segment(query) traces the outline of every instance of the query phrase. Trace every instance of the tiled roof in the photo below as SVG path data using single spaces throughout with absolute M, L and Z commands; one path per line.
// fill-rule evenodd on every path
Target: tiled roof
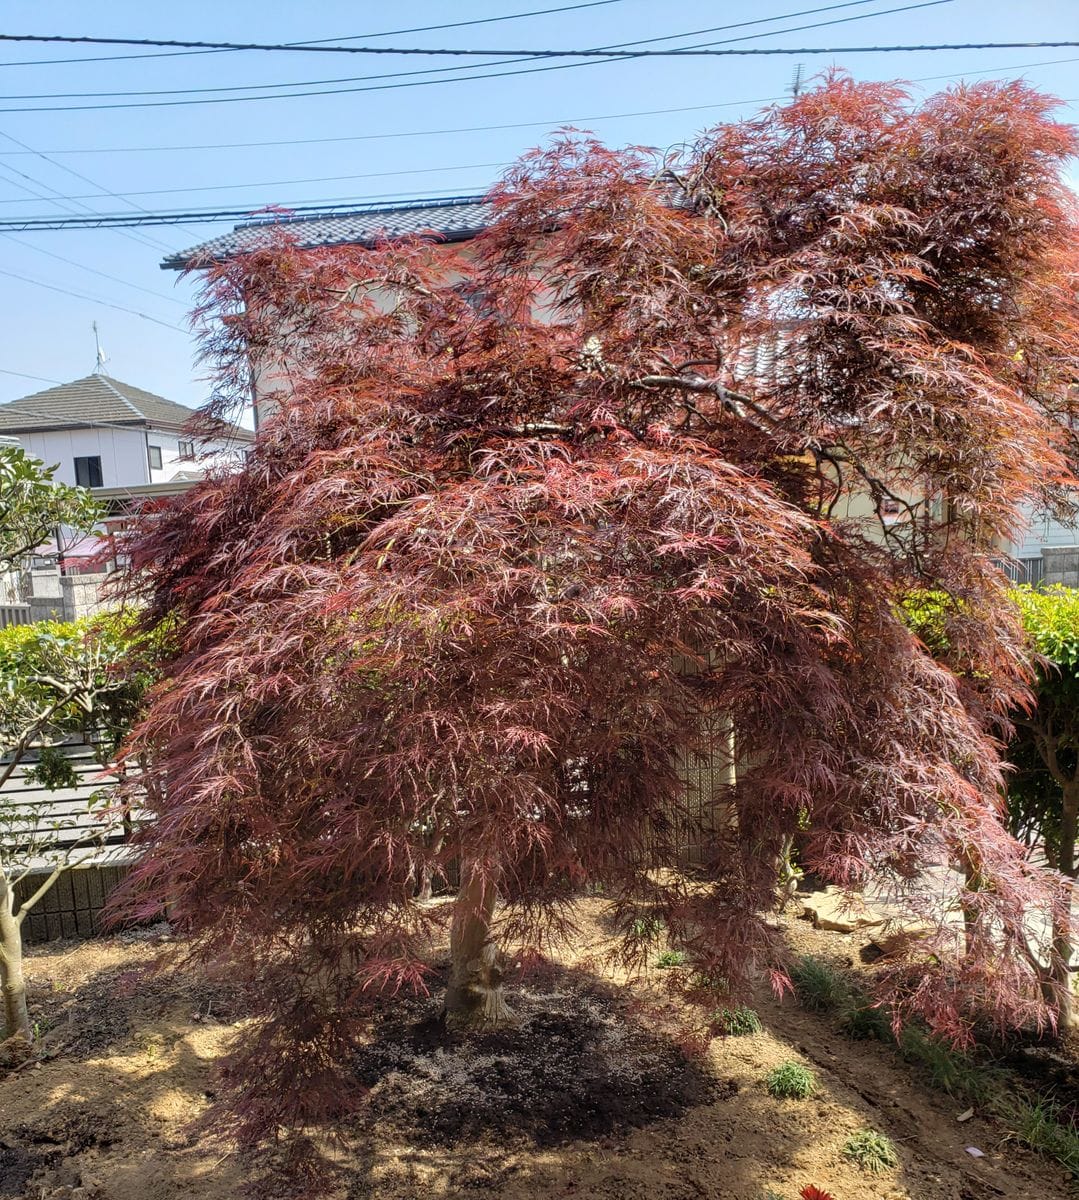
M 195 414 L 194 410 L 144 390 L 100 374 L 93 375 L 35 393 L 0 406 L 0 432 L 15 433 L 57 428 L 88 427 L 98 423 L 164 426 L 184 426 Z
M 383 239 L 428 234 L 449 242 L 466 240 L 479 234 L 490 221 L 493 208 L 480 197 L 472 196 L 410 202 L 391 206 L 368 207 L 330 215 L 273 217 L 237 226 L 233 231 L 171 256 L 161 263 L 164 268 L 181 269 L 189 265 L 223 260 L 257 246 L 268 228 L 284 226 L 297 236 L 300 248 L 350 244 L 370 246 Z

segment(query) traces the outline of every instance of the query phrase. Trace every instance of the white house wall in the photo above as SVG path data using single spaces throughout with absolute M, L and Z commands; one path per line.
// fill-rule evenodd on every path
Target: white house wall
M 102 487 L 118 487 L 151 482 L 146 450 L 146 432 L 142 429 L 104 428 L 60 430 L 16 434 L 28 453 L 42 460 L 46 466 L 57 466 L 55 477 L 59 482 L 75 484 L 75 457 L 101 457 Z
M 178 473 L 198 471 L 212 465 L 236 464 L 241 460 L 244 443 L 221 440 L 195 446 L 194 458 L 180 458 L 179 442 L 194 439 L 163 430 L 136 428 L 97 428 L 20 433 L 15 436 L 29 454 L 56 468 L 55 479 L 72 485 L 76 482 L 74 461 L 76 457 L 101 457 L 102 487 L 121 487 L 172 481 Z M 162 469 L 150 469 L 148 447 L 161 448 Z
M 1026 527 L 1022 537 L 1017 539 L 1012 545 L 1011 553 L 1013 557 L 1022 559 L 1040 557 L 1043 547 L 1079 546 L 1079 529 L 1048 518 L 1044 513 L 1035 513 L 1028 507 L 1026 511 Z

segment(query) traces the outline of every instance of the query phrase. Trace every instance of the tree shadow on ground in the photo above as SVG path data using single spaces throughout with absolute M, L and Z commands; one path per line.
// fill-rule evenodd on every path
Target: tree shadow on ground
M 810 1182 L 845 1200 L 875 1200 L 884 1195 L 940 1200 L 1000 1195 L 1055 1200 L 1068 1190 L 1015 1147 L 1000 1155 L 973 1122 L 959 1127 L 951 1110 L 908 1083 L 883 1048 L 849 1042 L 794 1005 L 759 1000 L 762 1033 L 696 1044 L 700 1057 L 685 1056 L 685 1032 L 693 1021 L 665 991 L 666 973 L 614 987 L 582 954 L 601 953 L 606 941 L 600 922 L 589 917 L 576 962 L 536 961 L 514 981 L 509 997 L 519 1020 L 514 1027 L 467 1037 L 441 1031 L 435 998 L 386 1002 L 370 1038 L 351 1064 L 357 1089 L 370 1088 L 367 1106 L 349 1123 L 339 1146 L 317 1142 L 336 1178 L 333 1200 L 462 1200 L 484 1194 L 515 1200 L 584 1196 L 597 1200 L 761 1200 L 769 1189 L 791 1200 Z M 189 1131 L 212 1101 L 215 1068 L 245 1012 L 240 995 L 224 980 L 150 975 L 139 985 L 130 972 L 154 952 L 151 946 L 81 977 L 66 989 L 54 1036 L 71 1034 L 60 1056 L 0 1081 L 0 1197 L 58 1200 L 80 1186 L 89 1200 L 233 1200 L 255 1179 L 266 1182 L 265 1194 L 295 1195 L 274 1151 L 242 1159 L 222 1144 Z M 845 1137 L 866 1125 L 892 1135 L 904 1164 L 887 1182 L 864 1177 L 841 1157 Z M 821 1087 L 809 1101 L 777 1101 L 764 1087 L 768 1068 L 794 1057 L 815 1068 Z M 980 1142 L 990 1155 L 984 1162 L 967 1158 L 965 1142 Z M 45 961 L 30 968 L 38 986 L 51 969 Z
M 437 1000 L 403 1000 L 378 1023 L 369 1042 L 358 1054 L 354 1067 L 357 1081 L 370 1091 L 367 1118 L 395 1129 L 416 1145 L 453 1145 L 485 1135 L 524 1136 L 543 1148 L 582 1138 L 594 1138 L 683 1113 L 686 1109 L 732 1096 L 736 1090 L 685 1054 L 669 1032 L 648 1025 L 622 990 L 605 983 L 589 970 L 548 965 L 541 975 L 534 971 L 513 988 L 514 1020 L 509 1026 L 464 1034 L 447 1030 L 439 1016 Z

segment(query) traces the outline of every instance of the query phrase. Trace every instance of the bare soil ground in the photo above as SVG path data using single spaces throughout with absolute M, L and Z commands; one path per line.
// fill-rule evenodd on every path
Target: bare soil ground
M 807 1183 L 827 1190 L 838 1200 L 1061 1200 L 1076 1195 L 1062 1169 L 1001 1137 L 1000 1128 L 978 1116 L 960 1125 L 955 1103 L 926 1089 L 886 1046 L 844 1039 L 825 1021 L 763 993 L 755 1001 L 765 1029 L 750 1037 L 714 1038 L 699 1058 L 687 1060 L 678 1042 L 686 1030 L 685 1013 L 667 991 L 671 973 L 659 969 L 631 982 L 604 962 L 610 943 L 602 900 L 581 901 L 581 937 L 514 989 L 518 1028 L 466 1042 L 436 1036 L 433 1005 L 418 1003 L 387 1012 L 378 1034 L 356 1063 L 357 1080 L 372 1088 L 371 1103 L 338 1156 L 341 1183 L 335 1200 L 501 1197 L 511 1200 L 764 1200 L 768 1191 L 792 1200 Z M 142 975 L 168 931 L 34 948 L 28 959 L 34 1017 L 48 1058 L 0 1078 L 0 1198 L 15 1200 L 224 1200 L 240 1195 L 256 1168 L 189 1128 L 213 1100 L 215 1063 L 244 1019 L 241 1000 L 226 980 L 190 975 L 181 980 Z M 899 1147 L 900 1169 L 880 1177 L 867 1176 L 841 1156 L 848 1135 L 867 1126 L 887 1133 Z M 810 1101 L 775 1100 L 762 1082 L 768 1069 L 793 1058 L 814 1070 L 820 1089 Z M 792 918 L 784 922 L 797 949 L 856 963 L 864 937 L 821 933 Z M 976 1160 L 965 1151 L 973 1144 L 985 1153 Z

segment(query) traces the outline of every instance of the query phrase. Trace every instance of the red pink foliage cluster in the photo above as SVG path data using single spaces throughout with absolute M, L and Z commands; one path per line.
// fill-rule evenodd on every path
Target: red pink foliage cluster
M 175 651 L 128 752 L 149 755 L 161 797 L 127 901 L 141 914 L 165 907 L 198 949 L 251 980 L 265 1019 L 236 1058 L 238 1128 L 248 1137 L 333 1118 L 354 1099 L 346 1064 L 373 1000 L 428 979 L 431 910 L 415 903 L 422 879 L 463 870 L 510 900 L 497 933 L 536 946 L 568 919 L 581 885 L 602 885 L 623 920 L 627 953 L 638 953 L 641 905 L 660 915 L 695 968 L 732 985 L 783 963 L 766 921 L 785 844 L 802 829 L 805 866 L 847 886 L 885 877 L 917 907 L 926 869 L 962 860 L 974 871 L 934 876 L 932 956 L 891 975 L 892 1003 L 961 1038 L 975 1017 L 1006 1023 L 1040 1018 L 1040 978 L 1025 917 L 1053 904 L 1053 881 L 1031 869 L 998 820 L 1000 716 L 1025 693 L 1028 665 L 992 556 L 1028 501 L 1060 505 L 1070 474 L 1079 341 L 1075 214 L 1058 172 L 1077 145 L 1046 99 L 1019 84 L 962 86 L 913 108 L 901 88 L 838 78 L 758 118 L 711 129 L 677 162 L 609 148 L 570 132 L 523 158 L 493 191 L 494 223 L 459 256 L 423 240 L 299 251 L 284 226 L 251 252 L 205 268 L 205 353 L 218 372 L 213 412 L 224 415 L 248 397 L 250 362 L 277 400 L 244 470 L 203 482 L 138 531 L 128 547 L 149 624 L 179 617 Z M 739 760 L 737 780 L 716 797 L 701 882 L 670 873 L 694 810 L 675 763 L 699 750 L 700 713 L 729 713 Z M 903 624 L 901 598 L 925 587 L 952 596 L 947 634 L 962 673 L 937 663 Z M 968 922 L 941 920 L 941 901 Z

